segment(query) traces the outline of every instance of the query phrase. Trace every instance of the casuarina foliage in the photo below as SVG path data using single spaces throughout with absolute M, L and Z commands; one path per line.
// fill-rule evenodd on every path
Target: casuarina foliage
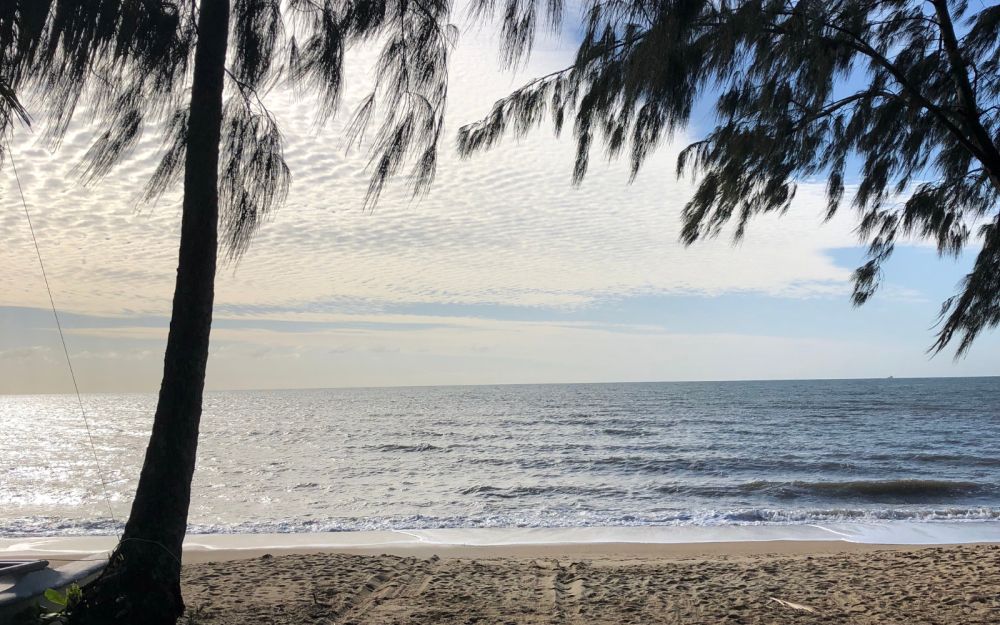
M 863 304 L 877 291 L 883 266 L 898 242 L 912 236 L 932 240 L 941 254 L 956 255 L 968 245 L 979 247 L 979 255 L 956 295 L 945 302 L 933 351 L 939 351 L 957 338 L 957 354 L 963 354 L 982 331 L 1000 324 L 1000 66 L 1000 7 L 976 1 L 848 0 L 591 0 L 585 7 L 585 31 L 573 65 L 533 81 L 498 102 L 486 117 L 461 129 L 457 147 L 465 155 L 492 147 L 505 134 L 523 135 L 550 117 L 558 133 L 569 118 L 578 149 L 572 179 L 581 182 L 596 144 L 611 158 L 628 157 L 634 178 L 653 148 L 687 125 L 698 99 L 715 100 L 715 126 L 679 154 L 676 173 L 697 175 L 697 188 L 683 210 L 683 243 L 717 235 L 732 222 L 736 238 L 742 237 L 753 215 L 788 211 L 799 180 L 826 178 L 827 214 L 832 217 L 846 202 L 858 211 L 858 228 L 868 245 L 868 260 L 854 272 L 854 303 Z M 479 13 L 504 15 L 504 61 L 515 64 L 529 53 L 538 21 L 559 24 L 561 0 L 476 0 Z

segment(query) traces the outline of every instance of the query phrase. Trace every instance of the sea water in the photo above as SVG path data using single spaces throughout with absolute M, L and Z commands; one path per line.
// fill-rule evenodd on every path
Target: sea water
M 767 524 L 1000 521 L 1000 378 L 472 386 L 221 392 L 206 393 L 190 517 L 192 533 L 258 533 L 396 529 L 763 525 Z M 0 396 L 0 536 L 109 534 L 127 517 L 152 419 L 154 395 L 96 394 L 82 397 L 89 421 L 89 435 L 74 395 Z

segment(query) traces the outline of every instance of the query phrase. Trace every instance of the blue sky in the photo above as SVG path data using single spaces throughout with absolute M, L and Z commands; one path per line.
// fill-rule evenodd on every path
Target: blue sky
M 673 177 L 675 153 L 700 130 L 695 127 L 653 155 L 633 185 L 628 184 L 628 164 L 596 161 L 581 188 L 571 188 L 572 140 L 554 140 L 548 129 L 462 162 L 450 150 L 457 127 L 486 113 L 494 100 L 533 76 L 564 66 L 572 56 L 572 46 L 555 39 L 538 48 L 526 68 L 511 74 L 497 71 L 495 43 L 484 33 L 466 32 L 453 59 L 447 142 L 435 186 L 424 200 L 412 204 L 404 188 L 391 190 L 373 213 L 362 211 L 366 156 L 343 149 L 344 113 L 325 129 L 315 128 L 312 104 L 279 92 L 268 100 L 284 129 L 294 182 L 288 202 L 265 227 L 243 261 L 220 272 L 208 387 L 217 389 L 437 384 L 973 375 L 1000 374 L 1000 340 L 995 332 L 982 337 L 967 357 L 955 363 L 950 352 L 929 358 L 937 309 L 972 264 L 972 251 L 959 259 L 939 259 L 933 248 L 916 241 L 900 247 L 886 269 L 884 288 L 870 304 L 856 310 L 850 303 L 850 273 L 863 257 L 850 208 L 824 224 L 823 181 L 804 181 L 788 216 L 757 219 L 737 247 L 726 236 L 686 248 L 678 242 L 680 210 L 694 187 Z M 160 143 L 156 127 L 147 131 L 130 160 L 110 178 L 85 188 L 71 171 L 95 130 L 77 123 L 58 152 L 50 152 L 22 131 L 13 146 L 82 391 L 155 391 L 158 385 L 176 257 L 180 196 L 147 207 L 136 200 L 156 161 Z M 9 171 L 0 169 L 0 264 L 0 391 L 4 393 L 63 392 L 71 390 L 40 274 Z M 368 56 L 360 52 L 348 65 L 345 112 L 364 94 Z

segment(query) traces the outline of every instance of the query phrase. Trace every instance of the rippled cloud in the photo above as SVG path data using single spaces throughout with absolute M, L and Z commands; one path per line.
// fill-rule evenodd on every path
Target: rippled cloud
M 362 210 L 367 181 L 365 153 L 346 149 L 344 131 L 351 109 L 367 91 L 371 50 L 351 55 L 341 115 L 325 127 L 317 127 L 310 99 L 276 91 L 266 98 L 283 127 L 293 182 L 288 201 L 264 227 L 242 262 L 220 271 L 216 300 L 218 321 L 210 380 L 217 387 L 237 387 L 250 362 L 282 363 L 310 384 L 433 382 L 747 377 L 756 367 L 724 354 L 842 353 L 851 343 L 783 336 L 782 323 L 737 338 L 724 325 L 687 334 L 663 324 L 650 329 L 623 312 L 621 327 L 560 322 L 560 317 L 643 298 L 676 297 L 720 298 L 741 294 L 795 301 L 826 299 L 846 306 L 851 269 L 829 251 L 858 245 L 849 211 L 824 224 L 823 182 L 804 182 L 788 215 L 755 219 L 739 246 L 725 236 L 686 248 L 679 243 L 681 209 L 694 189 L 691 181 L 675 179 L 675 156 L 691 137 L 680 136 L 654 154 L 631 185 L 627 163 L 594 158 L 590 174 L 578 189 L 569 184 L 575 148 L 571 136 L 555 140 L 549 127 L 464 161 L 454 153 L 454 138 L 460 126 L 487 113 L 492 103 L 529 78 L 565 66 L 574 56 L 566 40 L 543 44 L 520 72 L 501 72 L 489 31 L 466 30 L 453 58 L 446 138 L 435 185 L 423 199 L 413 202 L 402 184 L 390 189 L 372 212 Z M 101 327 L 70 323 L 71 344 L 101 377 L 83 380 L 93 388 L 148 388 L 157 375 L 175 273 L 180 211 L 177 191 L 151 206 L 137 201 L 162 147 L 158 128 L 148 128 L 131 157 L 107 178 L 85 187 L 74 169 L 95 134 L 83 110 L 58 151 L 49 151 L 25 130 L 18 131 L 12 151 L 59 309 L 106 320 Z M 0 168 L 0 308 L 45 309 L 48 301 L 10 166 Z M 890 285 L 882 297 L 918 301 L 926 313 L 911 352 L 920 358 L 934 306 L 912 289 Z M 54 352 L 14 353 L 2 363 L 27 359 L 39 364 L 33 376 L 50 366 Z M 633 365 L 607 363 L 626 358 L 615 342 L 645 356 Z M 14 339 L 16 324 L 0 342 L 0 350 L 27 350 Z M 279 328 L 274 323 L 294 324 L 311 321 L 327 324 L 322 330 Z M 535 322 L 502 318 L 512 310 L 538 311 Z M 673 358 L 674 365 L 661 367 L 657 349 Z M 691 366 L 675 367 L 677 354 L 687 354 Z M 258 369 L 253 385 L 275 373 Z M 431 311 L 479 311 L 442 317 Z M 308 373 L 324 366 L 330 379 Z M 31 382 L 25 368 L 10 374 Z M 747 369 L 739 376 L 727 361 Z
M 569 184 L 574 149 L 571 138 L 556 139 L 544 128 L 520 141 L 509 140 L 493 151 L 460 162 L 453 150 L 454 135 L 460 125 L 483 115 L 494 101 L 527 78 L 564 65 L 569 57 L 568 49 L 538 51 L 527 69 L 515 74 L 498 71 L 494 46 L 481 34 L 467 33 L 454 55 L 447 135 L 437 181 L 428 196 L 415 203 L 398 184 L 371 213 L 361 210 L 367 182 L 365 153 L 345 150 L 343 129 L 353 105 L 364 92 L 367 57 L 360 53 L 350 67 L 342 114 L 326 128 L 317 128 L 310 99 L 275 92 L 267 101 L 283 124 L 294 185 L 287 203 L 265 227 L 241 264 L 221 271 L 219 305 L 277 307 L 291 312 L 313 306 L 340 305 L 370 310 L 401 302 L 492 304 L 549 307 L 583 307 L 597 300 L 646 293 L 751 291 L 794 298 L 842 290 L 848 271 L 833 264 L 823 250 L 855 242 L 847 221 L 821 225 L 821 185 L 804 184 L 795 209 L 786 218 L 755 221 L 746 241 L 736 248 L 725 238 L 684 249 L 678 242 L 680 210 L 692 190 L 691 183 L 674 179 L 674 156 L 684 137 L 661 149 L 631 186 L 626 163 L 597 163 L 581 188 Z M 148 129 L 131 158 L 108 178 L 84 187 L 73 170 L 95 131 L 81 122 L 72 128 L 59 152 L 50 153 L 22 131 L 13 152 L 59 304 L 73 311 L 108 314 L 162 313 L 169 308 L 180 217 L 177 193 L 150 207 L 136 202 L 143 184 L 156 161 L 161 139 L 156 128 Z M 0 305 L 45 305 L 44 292 L 9 166 L 0 173 L 3 188 L 0 232 L 5 242 L 0 258 L 7 269 L 0 278 Z

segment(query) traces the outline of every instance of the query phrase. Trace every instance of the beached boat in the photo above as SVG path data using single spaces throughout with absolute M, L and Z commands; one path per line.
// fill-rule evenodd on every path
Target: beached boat
M 40 605 L 47 608 L 58 608 L 48 604 L 43 594 L 49 589 L 64 591 L 73 584 L 82 586 L 94 580 L 107 564 L 106 558 L 96 559 L 68 560 L 57 562 L 51 562 L 47 560 L 10 560 L 0 561 L 0 623 L 10 622 L 17 615 L 35 608 Z

